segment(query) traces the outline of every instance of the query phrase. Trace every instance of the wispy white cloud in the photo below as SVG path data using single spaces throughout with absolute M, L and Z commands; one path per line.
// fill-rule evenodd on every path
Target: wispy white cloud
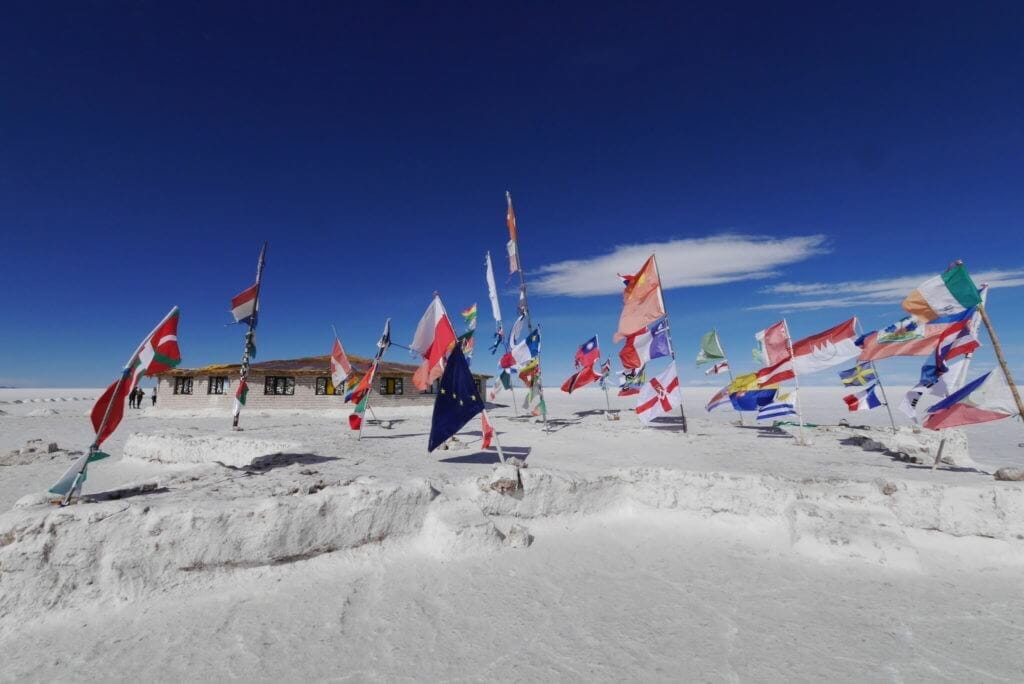
M 897 304 L 922 282 L 935 275 L 935 273 L 885 279 L 826 283 L 780 283 L 766 287 L 761 291 L 767 295 L 785 295 L 785 299 L 749 307 L 748 310 L 772 310 L 785 312 Z M 1023 269 L 993 270 L 972 273 L 972 278 L 977 284 L 987 283 L 992 289 L 1024 286 L 1024 268 Z
M 532 290 L 542 294 L 578 297 L 621 293 L 622 285 L 617 273 L 634 273 L 652 253 L 656 253 L 663 286 L 667 289 L 704 286 L 776 276 L 778 268 L 827 252 L 826 237 L 822 235 L 776 239 L 758 236 L 724 234 L 706 238 L 673 240 L 666 242 L 616 246 L 609 254 L 591 258 L 569 260 L 543 266 L 533 281 Z

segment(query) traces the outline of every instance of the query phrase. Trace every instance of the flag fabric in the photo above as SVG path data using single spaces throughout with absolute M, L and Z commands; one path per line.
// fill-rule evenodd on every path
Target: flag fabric
M 621 377 L 619 388 L 618 396 L 630 396 L 638 394 L 646 382 L 645 366 L 637 369 L 627 369 L 620 373 Z
M 539 365 L 539 359 L 534 357 L 519 367 L 518 375 L 524 384 L 529 385 L 538 374 L 540 370 Z
M 843 323 L 823 332 L 804 338 L 792 344 L 792 358 L 785 356 L 778 362 L 757 372 L 759 384 L 763 386 L 778 383 L 794 378 L 796 374 L 807 374 L 826 369 L 858 356 L 862 351 L 857 345 L 856 318 L 851 318 Z
M 426 390 L 443 374 L 446 357 L 457 341 L 457 336 L 439 296 L 435 295 L 420 321 L 418 325 L 412 343 L 408 346 L 423 357 L 423 362 L 413 375 L 413 385 L 422 392 Z
M 79 492 L 87 477 L 87 464 L 110 457 L 108 453 L 97 451 L 87 452 L 78 457 L 72 464 L 48 491 L 51 493 L 63 496 L 68 494 L 74 486 Z
M 434 406 L 427 452 L 431 452 L 461 430 L 471 419 L 484 410 L 483 398 L 478 395 L 476 384 L 467 361 L 461 350 L 457 346 L 451 353 L 440 380 Z
M 347 379 L 352 373 L 352 367 L 342 346 L 337 336 L 334 341 L 330 358 L 330 371 L 332 383 L 336 393 L 345 386 Z
M 374 360 L 367 371 L 362 377 L 354 389 L 347 393 L 345 397 L 345 402 L 360 403 L 370 391 L 377 367 L 377 361 Z
M 975 309 L 969 309 L 959 313 L 935 319 L 929 323 L 921 323 L 910 317 L 906 317 L 882 330 L 865 333 L 857 341 L 861 348 L 861 352 L 858 358 L 859 362 L 870 361 L 899 356 L 924 356 L 933 354 L 942 335 L 950 328 L 973 316 Z
M 667 326 L 663 320 L 650 327 L 646 327 L 627 336 L 624 346 L 619 352 L 620 360 L 624 368 L 641 368 L 651 359 L 671 356 L 671 348 L 669 342 Z
M 492 440 L 494 436 L 494 429 L 488 418 L 486 411 L 481 411 L 482 448 L 486 449 L 490 448 Z
M 843 397 L 843 400 L 846 404 L 850 412 L 869 410 L 885 404 L 878 395 L 878 385 L 876 383 L 856 393 Z
M 753 390 L 757 390 L 759 386 L 756 372 L 737 376 L 729 383 L 728 387 L 730 394 L 742 391 Z
M 377 347 L 378 349 L 376 353 L 375 358 L 379 360 L 390 346 L 391 344 L 390 318 L 385 321 L 384 329 L 381 336 L 377 343 Z
M 504 333 L 503 328 L 499 322 L 496 330 L 493 336 L 492 344 L 490 348 L 490 351 L 492 355 L 501 347 L 504 341 Z
M 458 337 L 459 344 L 467 358 L 468 359 L 472 358 L 473 353 L 475 346 L 475 337 L 474 335 L 475 331 L 471 330 Z
M 928 409 L 926 418 L 923 423 L 924 427 L 935 430 L 992 421 L 1015 416 L 1018 412 L 1005 380 L 1001 374 L 990 371 L 972 381 Z
M 729 395 L 729 388 L 726 386 L 719 390 L 707 403 L 705 407 L 706 411 L 711 412 L 716 409 L 727 405 L 731 406 L 731 401 Z
M 731 393 L 729 398 L 734 409 L 738 411 L 756 411 L 775 400 L 777 389 L 771 389 L 763 389 L 745 390 Z
M 901 304 L 902 308 L 919 321 L 929 322 L 941 317 L 959 313 L 976 306 L 982 302 L 979 291 L 963 264 L 957 264 L 942 274 L 929 279 L 916 288 Z
M 361 398 L 349 416 L 349 425 L 351 430 L 356 431 L 360 430 L 366 409 L 368 405 L 368 392 L 363 394 Z
M 940 335 L 936 350 L 937 360 L 944 362 L 962 355 L 973 353 L 982 345 L 973 332 L 975 322 L 973 317 L 952 325 Z
M 528 387 L 528 393 L 523 405 L 523 408 L 528 411 L 534 416 L 542 416 L 546 418 L 546 403 L 543 397 L 543 392 L 539 380 L 535 379 Z
M 255 318 L 259 287 L 256 283 L 231 299 L 231 312 L 235 323 L 249 323 L 251 319 Z
M 725 354 L 723 350 L 716 330 L 712 330 L 701 337 L 700 348 L 696 360 L 697 365 L 701 365 L 713 361 L 725 360 Z
M 492 309 L 492 314 L 493 318 L 499 325 L 502 320 L 499 301 L 496 286 L 490 252 L 488 251 L 485 256 L 486 274 L 486 280 L 488 287 L 488 294 Z
M 574 359 L 575 368 L 582 368 L 591 366 L 599 360 L 600 352 L 596 335 L 580 345 L 577 350 Z
M 917 408 L 920 399 L 926 394 L 944 399 L 957 389 L 966 359 L 962 359 L 948 365 L 946 372 L 934 378 L 926 369 L 933 364 L 926 363 L 921 372 L 921 379 L 917 385 L 906 393 L 898 408 L 902 412 L 916 422 L 918 421 Z
M 723 361 L 713 365 L 713 366 L 705 371 L 705 375 L 716 375 L 725 372 L 729 371 L 730 367 L 727 361 Z
M 510 275 L 514 274 L 520 270 L 520 266 L 518 252 L 517 243 L 513 240 L 509 240 L 507 244 L 507 252 L 509 260 L 509 273 Z
M 539 354 L 540 350 L 540 336 L 539 329 L 534 329 L 523 341 L 512 346 L 508 352 L 500 359 L 499 363 L 502 368 L 510 368 L 524 365 Z
M 625 286 L 623 297 L 623 307 L 617 329 L 612 341 L 617 342 L 664 316 L 666 312 L 663 300 L 660 281 L 657 271 L 655 256 L 651 255 L 636 275 L 622 276 Z
M 603 390 L 607 391 L 607 379 L 611 372 L 611 364 L 610 359 L 606 359 L 602 364 L 600 368 L 599 386 Z
M 663 372 L 645 384 L 638 395 L 635 411 L 642 422 L 646 424 L 651 422 L 655 418 L 669 414 L 682 403 L 682 396 L 675 362 L 671 362 Z
M 525 322 L 526 317 L 525 313 L 521 313 L 511 327 L 508 342 L 510 347 L 517 345 L 522 340 L 520 339 Z
M 561 386 L 562 391 L 570 394 L 575 390 L 583 387 L 593 382 L 600 380 L 600 374 L 594 370 L 593 364 L 583 368 L 569 377 Z
M 478 311 L 476 302 L 469 307 L 461 311 L 460 315 L 462 316 L 466 325 L 468 330 L 475 330 Z
M 783 320 L 755 334 L 755 339 L 758 345 L 754 352 L 754 358 L 766 366 L 773 365 L 789 355 L 789 337 L 786 322 Z
M 848 370 L 839 371 L 839 376 L 841 381 L 844 386 L 864 386 L 877 381 L 877 373 L 873 365 L 869 363 L 858 364 Z
M 249 389 L 248 384 L 246 379 L 240 378 L 236 391 L 233 406 L 233 416 L 238 416 L 246 402 Z
M 90 413 L 92 425 L 96 433 L 95 444 L 97 447 L 114 432 L 123 418 L 125 409 L 131 394 L 143 376 L 151 376 L 171 370 L 180 363 L 181 357 L 177 335 L 179 316 L 179 307 L 173 307 L 166 317 L 162 320 L 150 335 L 142 341 L 123 370 L 121 379 L 112 383 L 99 398 Z
M 510 194 L 506 192 L 507 206 L 507 210 L 506 221 L 509 233 L 510 240 L 514 241 L 518 241 L 517 224 L 513 206 Z
M 502 369 L 498 376 L 492 381 L 491 390 L 488 397 L 490 401 L 494 401 L 498 394 L 504 389 L 506 390 L 511 389 L 511 372 L 507 369 Z
M 794 392 L 784 395 L 778 395 L 773 401 L 758 408 L 756 420 L 773 420 L 791 415 L 797 415 L 793 398 Z

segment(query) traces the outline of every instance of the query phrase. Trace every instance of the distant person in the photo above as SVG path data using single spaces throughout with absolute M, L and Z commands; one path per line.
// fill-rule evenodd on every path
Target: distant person
M 133 389 L 129 395 L 129 408 L 135 408 L 136 397 L 137 397 L 136 393 L 136 389 Z
M 137 389 L 138 395 L 136 405 L 136 409 L 141 409 L 145 394 L 144 390 L 140 388 Z
M 158 388 L 154 387 L 151 396 L 151 402 L 153 407 L 155 407 L 156 402 L 157 398 L 157 389 Z

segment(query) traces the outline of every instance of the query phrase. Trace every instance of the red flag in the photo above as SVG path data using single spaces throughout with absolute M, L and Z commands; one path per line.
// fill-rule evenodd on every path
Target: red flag
M 593 382 L 600 380 L 600 375 L 594 372 L 592 365 L 586 367 L 569 377 L 561 386 L 562 391 L 571 394 L 573 391 Z
M 614 342 L 618 342 L 666 314 L 654 254 L 645 263 L 637 274 L 622 276 L 625 286 L 623 297 L 623 306 L 617 331 L 613 337 Z
M 481 412 L 482 428 L 482 449 L 490 449 L 491 441 L 494 435 L 494 431 L 493 427 L 489 421 L 486 412 Z
M 413 375 L 413 384 L 422 391 L 427 389 L 443 374 L 445 359 L 457 341 L 457 336 L 439 297 L 435 295 L 419 323 L 410 348 L 422 355 L 424 361 Z

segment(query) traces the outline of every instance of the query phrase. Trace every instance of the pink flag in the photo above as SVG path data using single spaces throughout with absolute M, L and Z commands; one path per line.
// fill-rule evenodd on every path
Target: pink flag
M 657 271 L 654 254 L 645 263 L 638 273 L 634 275 L 621 276 L 625 284 L 623 296 L 623 306 L 617 330 L 613 337 L 614 342 L 618 342 L 665 315 L 665 310 L 659 277 Z

